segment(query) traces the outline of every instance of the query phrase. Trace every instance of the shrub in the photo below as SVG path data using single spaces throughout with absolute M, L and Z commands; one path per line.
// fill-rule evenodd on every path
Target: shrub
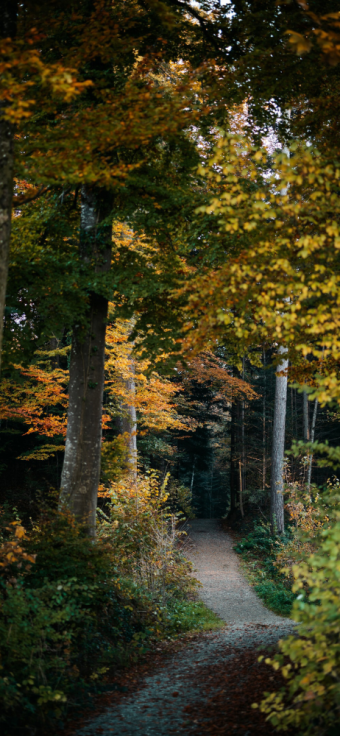
M 103 540 L 109 539 L 114 549 L 115 563 L 121 572 L 129 576 L 150 593 L 153 598 L 163 603 L 170 598 L 187 594 L 195 589 L 196 583 L 191 575 L 192 565 L 185 558 L 181 551 L 179 542 L 183 533 L 178 528 L 178 522 L 184 517 L 179 513 L 172 513 L 169 507 L 168 477 L 161 483 L 156 472 L 151 471 L 143 476 L 139 476 L 135 483 L 128 476 L 113 484 L 107 494 L 108 504 L 106 513 L 101 512 L 101 522 L 98 533 Z
M 249 533 L 246 537 L 236 544 L 234 548 L 236 552 L 241 553 L 247 551 L 252 551 L 272 553 L 276 540 L 274 536 L 271 533 L 269 525 L 259 524 L 255 523 L 253 531 Z
M 261 703 L 261 711 L 266 713 L 269 721 L 281 731 L 293 726 L 305 734 L 314 734 L 318 736 L 329 736 L 337 734 L 340 720 L 340 610 L 339 606 L 340 594 L 340 513 L 336 511 L 334 523 L 322 532 L 323 541 L 319 550 L 310 556 L 308 560 L 292 567 L 295 582 L 292 589 L 298 594 L 293 606 L 292 616 L 299 624 L 297 631 L 298 636 L 292 636 L 280 642 L 280 654 L 266 661 L 276 669 L 280 668 L 288 683 L 282 691 L 267 696 Z
M 155 631 L 158 618 L 151 603 L 142 592 L 123 582 L 114 567 L 112 547 L 106 540 L 91 541 L 69 515 L 52 513 L 43 516 L 28 537 L 21 525 L 9 526 L 7 538 L 2 547 L 2 558 L 12 554 L 10 565 L 3 565 L 0 589 L 0 697 L 2 702 L 1 717 L 4 728 L 20 727 L 31 722 L 37 725 L 47 719 L 59 717 L 70 700 L 76 701 L 81 689 L 92 688 L 98 674 L 122 659 L 134 656 L 143 646 L 143 638 L 149 638 Z M 15 534 L 20 529 L 20 549 Z
M 254 586 L 256 592 L 263 601 L 264 601 L 265 605 L 276 613 L 282 615 L 291 616 L 292 605 L 296 597 L 294 593 L 282 583 L 278 580 L 273 581 L 271 580 L 265 580 L 259 583 Z
M 260 598 L 264 601 L 265 605 L 276 613 L 285 616 L 289 616 L 295 596 L 291 589 L 291 583 L 281 571 L 282 564 L 278 566 L 277 561 L 278 556 L 290 541 L 289 534 L 282 538 L 272 534 L 269 525 L 255 523 L 253 531 L 235 545 L 234 549 L 243 557 L 247 566 L 245 571 Z
M 106 513 L 99 514 L 97 539 L 93 542 L 69 513 L 44 510 L 28 533 L 8 509 L 0 516 L 0 698 L 2 703 L 0 722 L 4 730 L 10 733 L 25 726 L 35 726 L 58 719 L 69 706 L 80 702 L 83 693 L 94 689 L 110 667 L 135 659 L 147 646 L 150 639 L 176 636 L 182 631 L 219 625 L 217 617 L 207 611 L 201 603 L 185 600 L 187 592 L 193 591 L 196 584 L 191 575 L 191 565 L 185 559 L 179 548 L 178 514 L 173 514 L 167 506 L 168 496 L 165 483 L 161 484 L 154 472 L 133 482 L 127 476 L 115 484 L 106 500 Z

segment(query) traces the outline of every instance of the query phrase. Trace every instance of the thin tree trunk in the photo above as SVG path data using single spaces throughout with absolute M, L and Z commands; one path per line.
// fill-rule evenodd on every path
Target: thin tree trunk
M 121 430 L 125 437 L 127 451 L 126 460 L 129 474 L 135 483 L 137 480 L 137 418 L 135 405 L 133 399 L 136 393 L 134 373 L 134 362 L 132 356 L 130 359 L 130 378 L 125 381 L 126 388 L 132 399 L 130 403 L 122 407 Z
M 121 416 L 119 422 L 119 430 L 121 434 L 125 435 L 126 453 L 126 463 L 129 474 L 132 480 L 137 483 L 137 417 L 135 405 L 136 390 L 135 379 L 135 361 L 132 354 L 133 346 L 132 342 L 127 358 L 129 367 L 128 378 L 123 380 L 127 394 L 130 397 L 129 402 L 121 406 Z M 135 323 L 135 319 L 132 319 L 129 334 L 131 334 Z M 132 241 L 132 233 L 128 240 Z
M 315 399 L 312 419 L 311 430 L 311 434 L 310 439 L 312 443 L 314 442 L 315 438 L 315 431 L 317 412 L 318 405 L 318 401 L 319 400 Z M 311 484 L 313 454 L 311 453 L 309 457 L 308 471 L 307 478 L 307 484 L 309 488 Z
M 284 509 L 283 486 L 283 470 L 284 454 L 287 390 L 288 376 L 287 378 L 288 360 L 283 357 L 277 368 L 277 373 L 285 371 L 285 375 L 276 375 L 275 399 L 273 433 L 272 461 L 271 476 L 271 507 L 270 511 L 272 531 L 276 531 L 281 535 L 284 531 Z M 286 348 L 280 347 L 278 353 L 283 356 L 286 352 Z
M 309 442 L 309 423 L 308 400 L 308 396 L 305 390 L 302 395 L 303 403 L 303 442 Z M 306 479 L 306 470 L 307 472 L 307 484 L 308 482 L 309 465 L 310 459 L 309 453 L 307 450 L 307 465 L 303 465 L 303 474 Z
M 192 502 L 193 494 L 193 489 L 195 473 L 195 468 L 196 458 L 194 455 L 194 460 L 193 462 L 191 479 L 190 488 L 190 502 Z
M 214 467 L 214 455 L 212 452 L 211 476 L 210 485 L 210 504 L 209 508 L 210 508 L 209 514 L 209 518 L 214 518 L 213 515 L 214 502 L 213 501 L 213 487 Z
M 262 431 L 262 484 L 263 492 L 265 492 L 266 486 L 266 373 L 264 373 L 264 381 L 263 404 Z M 263 354 L 263 363 L 264 369 L 266 366 L 266 354 L 264 349 Z
M 304 391 L 303 394 L 303 438 L 304 442 L 308 442 L 310 438 L 309 435 L 309 427 L 308 396 L 306 391 Z
M 10 239 L 13 190 L 14 141 L 14 125 L 4 118 L 7 103 L 3 101 L 0 105 L 0 370 L 1 368 L 1 360 L 3 333 L 6 292 L 8 273 Z M 0 16 L 0 39 L 15 38 L 16 34 L 17 4 L 14 0 L 2 0 Z
M 299 437 L 299 430 L 298 411 L 298 398 L 297 389 L 293 389 L 294 393 L 295 414 L 295 438 L 298 439 Z
M 89 298 L 88 325 L 76 325 L 73 332 L 70 368 L 69 401 L 68 420 L 65 453 L 61 479 L 60 505 L 68 507 L 77 519 L 86 525 L 91 536 L 95 535 L 97 496 L 100 472 L 102 424 L 102 409 L 104 378 L 105 340 L 108 300 L 99 294 L 91 292 Z M 110 269 L 111 256 L 112 226 L 105 221 L 111 210 L 111 198 L 107 193 L 95 188 L 84 186 L 82 192 L 81 217 L 80 256 L 85 263 L 95 261 L 95 271 L 99 273 Z
M 232 517 L 236 511 L 237 495 L 237 489 L 238 481 L 237 477 L 236 458 L 236 426 L 237 408 L 235 403 L 232 403 L 231 410 L 231 426 L 230 449 L 230 508 L 228 516 Z
M 242 460 L 241 464 L 242 468 L 242 477 L 241 475 L 242 490 L 240 486 L 240 501 L 241 513 L 243 517 L 243 509 L 242 494 L 246 487 L 246 463 L 245 440 L 245 403 L 242 399 L 241 406 L 241 444 Z M 245 380 L 245 362 L 243 357 L 242 364 L 242 379 Z
M 288 378 L 286 373 L 288 368 L 288 360 L 283 358 L 277 368 L 277 374 L 284 371 L 286 375 L 280 376 L 276 374 L 275 397 L 273 431 L 271 474 L 271 506 L 270 510 L 271 526 L 272 532 L 277 532 L 281 535 L 284 531 L 284 508 L 283 485 L 283 472 L 285 437 L 287 396 Z M 280 346 L 277 353 L 283 356 L 286 352 L 286 348 Z M 290 158 L 290 153 L 288 147 L 284 145 L 283 152 Z M 282 191 L 283 196 L 287 194 L 288 188 L 284 187 Z M 287 113 L 289 120 L 292 112 L 288 110 Z
M 240 510 L 242 518 L 244 517 L 243 502 L 243 495 L 242 476 L 242 467 L 241 460 L 239 460 L 239 498 Z

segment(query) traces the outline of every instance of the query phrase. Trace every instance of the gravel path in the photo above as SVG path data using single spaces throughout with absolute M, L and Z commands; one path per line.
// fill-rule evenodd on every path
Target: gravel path
M 264 607 L 240 572 L 237 557 L 233 551 L 231 538 L 219 528 L 218 522 L 214 520 L 195 520 L 189 524 L 190 545 L 188 555 L 196 567 L 196 575 L 204 585 L 199 595 L 201 599 L 227 623 L 226 627 L 218 631 L 205 634 L 181 651 L 174 654 L 145 678 L 141 688 L 136 693 L 127 695 L 118 703 L 114 703 L 97 716 L 91 719 L 74 733 L 78 736 L 94 736 L 98 734 L 122 736 L 169 736 L 173 734 L 211 734 L 205 715 L 209 713 L 211 697 L 211 684 L 208 697 L 206 687 L 207 680 L 213 680 L 214 671 L 228 671 L 237 678 L 239 658 L 243 652 L 271 647 L 284 635 L 292 630 L 292 622 L 273 614 Z M 250 727 L 242 725 L 242 712 L 238 724 L 228 727 L 228 701 L 234 701 L 229 687 L 225 702 L 226 714 L 226 733 L 250 736 L 254 733 L 274 733 L 267 723 L 263 732 L 261 724 L 253 732 L 252 725 L 257 718 L 251 710 L 246 720 Z M 204 715 L 197 721 L 194 714 L 197 707 Z M 253 658 L 254 667 L 258 667 L 256 654 Z M 252 705 L 250 700 L 244 707 Z
M 186 552 L 187 556 L 193 563 L 196 569 L 195 576 L 203 583 L 203 587 L 198 594 L 205 604 L 229 624 L 254 623 L 287 627 L 287 619 L 276 615 L 266 608 L 245 579 L 241 572 L 237 555 L 233 550 L 233 539 L 221 529 L 218 521 L 212 519 L 191 521 L 187 529 L 189 538 L 192 543 Z

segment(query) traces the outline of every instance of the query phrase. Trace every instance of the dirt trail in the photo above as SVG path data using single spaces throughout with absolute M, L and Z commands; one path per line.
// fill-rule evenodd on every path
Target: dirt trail
M 277 640 L 292 630 L 292 622 L 273 614 L 264 607 L 240 572 L 237 557 L 232 548 L 232 541 L 215 520 L 196 520 L 189 523 L 190 546 L 188 555 L 196 567 L 196 575 L 204 585 L 199 594 L 202 600 L 228 624 L 221 631 L 204 634 L 183 650 L 172 655 L 146 676 L 137 692 L 122 697 L 119 703 L 114 702 L 100 714 L 90 719 L 75 731 L 75 736 L 94 736 L 98 734 L 122 736 L 169 736 L 173 734 L 195 734 L 202 736 L 213 734 L 244 736 L 269 735 L 275 733 L 259 712 L 251 709 L 251 703 L 260 699 L 262 691 L 282 684 L 267 666 L 258 664 L 258 652 L 276 644 Z
M 204 586 L 198 594 L 206 605 L 228 623 L 233 624 L 249 623 L 258 624 L 274 624 L 283 627 L 287 626 L 287 619 L 276 615 L 266 608 L 241 573 L 237 554 L 233 550 L 233 539 L 221 529 L 217 520 L 192 520 L 188 526 L 188 534 L 192 543 L 187 555 L 196 567 L 196 576 Z

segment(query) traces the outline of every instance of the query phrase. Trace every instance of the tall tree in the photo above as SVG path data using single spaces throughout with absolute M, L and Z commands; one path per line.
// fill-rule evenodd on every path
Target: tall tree
M 276 378 L 273 431 L 272 452 L 271 485 L 271 500 L 270 513 L 272 530 L 282 534 L 284 531 L 284 499 L 283 470 L 285 443 L 287 392 L 288 377 L 287 373 L 288 367 L 288 360 L 283 357 L 287 351 L 284 347 L 280 347 L 277 352 L 283 358 L 278 365 Z
M 35 23 L 36 13 L 40 4 L 33 0 L 19 3 L 14 0 L 4 0 L 1 7 L 0 24 L 0 252 L 0 369 L 2 348 L 3 328 L 11 228 L 13 193 L 13 178 L 17 171 L 14 147 L 14 136 L 15 132 L 19 135 L 23 125 L 31 115 L 34 109 L 54 116 L 62 100 L 69 101 L 85 89 L 91 82 L 77 82 L 74 67 L 65 67 L 62 62 L 44 58 L 42 51 L 43 42 L 51 17 L 51 8 L 45 9 L 45 33 L 36 33 Z M 38 187 L 27 196 L 29 200 L 35 197 L 42 190 Z M 22 196 L 16 196 L 16 203 L 21 204 L 26 198 Z
M 0 99 L 0 370 L 1 368 L 1 358 L 4 314 L 8 267 L 11 221 L 13 190 L 14 140 L 14 125 L 6 116 L 6 101 Z M 5 39 L 14 39 L 16 35 L 17 7 L 17 2 L 10 0 L 4 0 L 0 16 L 0 43 Z
M 314 404 L 312 418 L 310 434 L 310 441 L 313 443 L 315 439 L 315 433 L 317 413 L 318 405 L 318 401 L 315 397 Z M 307 475 L 307 487 L 310 488 L 312 476 L 313 454 L 311 451 L 308 458 Z
M 100 469 L 102 426 L 102 406 L 104 382 L 105 338 L 108 301 L 102 294 L 91 291 L 89 297 L 88 321 L 86 325 L 76 325 L 73 332 L 70 367 L 69 404 L 65 452 L 61 481 L 60 505 L 66 504 L 75 516 L 87 526 L 91 535 L 95 535 L 96 508 Z M 112 225 L 111 221 L 112 195 L 97 188 L 86 185 L 82 189 L 81 200 L 80 257 L 85 263 L 91 261 L 96 274 L 109 272 L 111 265 Z
M 160 65 L 190 55 L 191 41 L 198 39 L 197 29 L 180 6 L 175 6 L 170 13 L 162 3 L 139 7 L 138 18 L 135 3 L 80 3 L 80 13 L 75 22 L 65 21 L 64 15 L 54 26 L 55 54 L 62 53 L 58 41 L 60 32 L 70 36 L 71 57 L 76 59 L 79 70 L 90 77 L 94 87 L 87 95 L 88 106 L 80 105 L 63 111 L 50 135 L 48 142 L 56 161 L 56 181 L 64 177 L 69 182 L 88 181 L 83 192 L 106 192 L 106 198 L 115 190 L 115 205 L 122 214 L 128 210 L 124 197 L 131 173 L 138 167 L 139 179 L 135 177 L 139 197 L 154 199 L 150 189 L 150 162 L 159 158 L 167 141 L 180 139 L 193 116 L 193 106 L 185 107 L 183 103 L 190 86 L 181 79 L 175 86 L 159 76 Z M 105 268 L 98 268 L 97 245 L 95 251 L 82 261 L 88 266 L 92 263 L 94 289 L 90 287 L 86 334 L 77 325 L 74 331 L 70 370 L 69 422 L 61 489 L 61 503 L 67 503 L 75 515 L 89 525 L 90 533 L 94 531 L 95 500 L 100 468 L 100 420 L 102 401 L 105 340 L 105 316 L 110 287 L 108 279 L 100 279 L 100 275 L 110 270 L 107 259 Z M 101 232 L 102 209 L 87 208 L 82 202 L 81 233 L 93 231 L 93 243 L 97 238 L 95 227 Z M 36 149 L 40 139 L 40 131 L 31 131 L 30 152 L 33 171 L 36 166 Z M 51 179 L 50 164 L 46 161 L 45 167 L 39 164 L 39 177 Z M 95 30 L 90 39 L 88 29 L 92 26 Z M 72 152 L 71 158 L 65 156 L 65 149 Z M 83 131 L 79 147 L 79 128 Z M 64 142 L 60 145 L 61 129 Z M 116 281 L 114 273 L 110 285 Z M 174 33 L 175 27 L 177 39 L 175 44 Z M 106 211 L 104 221 L 110 216 Z M 86 216 L 91 224 L 86 226 Z

